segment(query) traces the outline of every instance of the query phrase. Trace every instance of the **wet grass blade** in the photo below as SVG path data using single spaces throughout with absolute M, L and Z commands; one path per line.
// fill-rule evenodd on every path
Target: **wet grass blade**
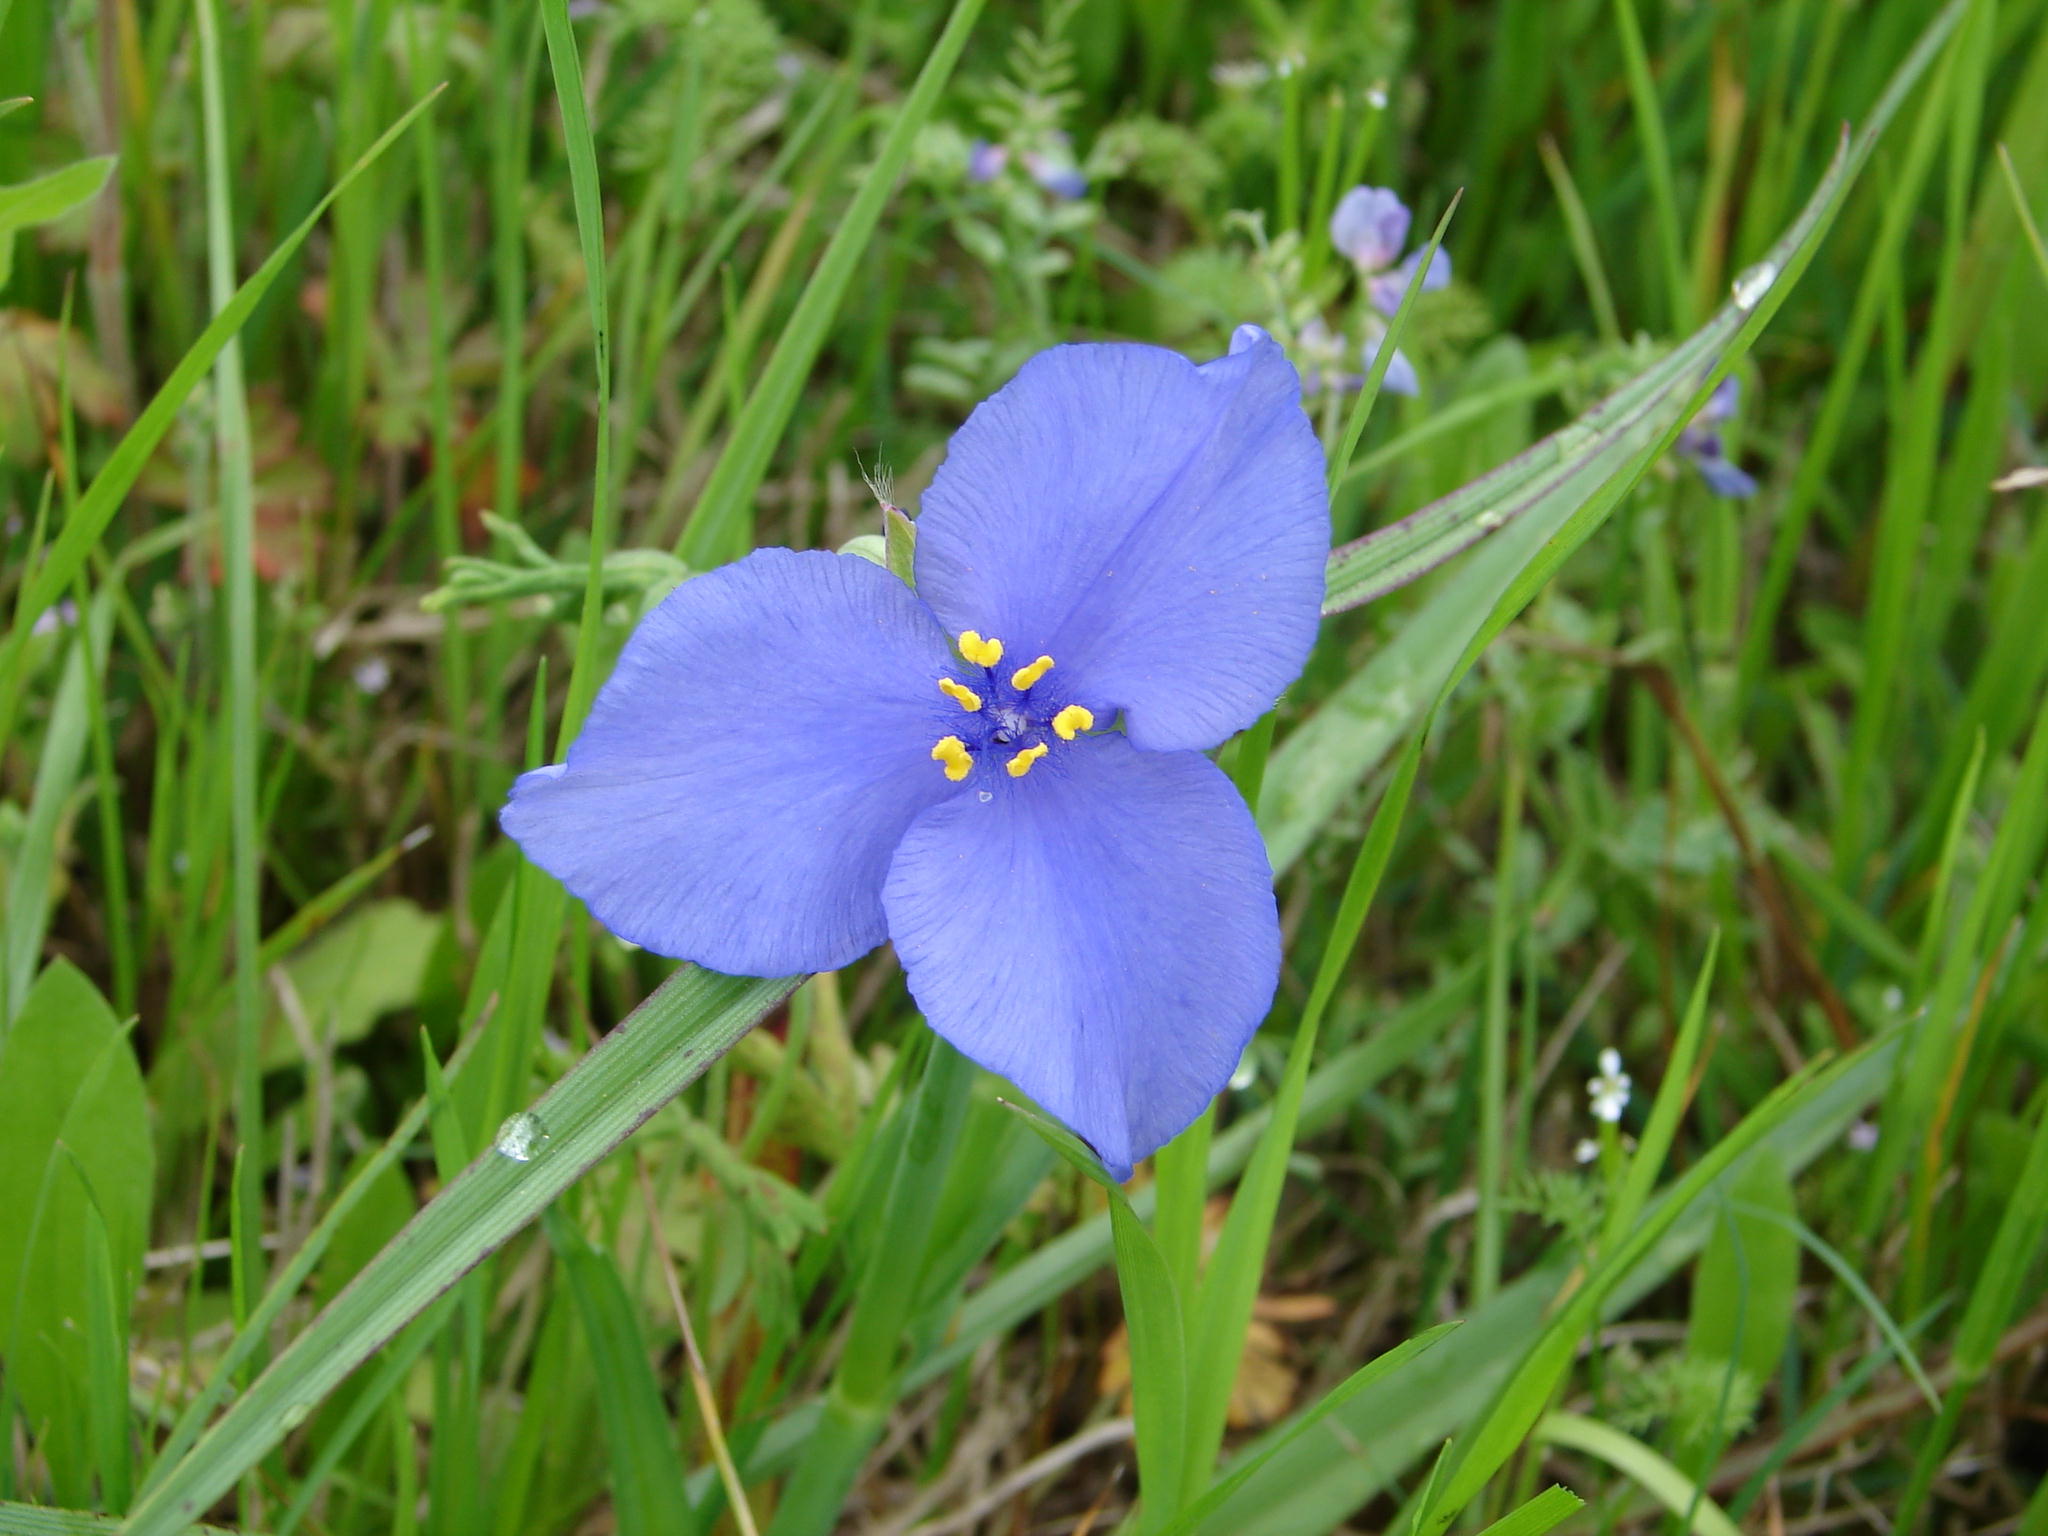
M 699 1075 L 743 1034 L 794 990 L 795 980 L 735 978 L 687 967 L 667 982 L 465 1170 L 297 1337 L 211 1430 L 148 1491 L 131 1516 L 129 1536 L 172 1536 L 224 1493 L 339 1383 L 463 1275 L 494 1251 Z

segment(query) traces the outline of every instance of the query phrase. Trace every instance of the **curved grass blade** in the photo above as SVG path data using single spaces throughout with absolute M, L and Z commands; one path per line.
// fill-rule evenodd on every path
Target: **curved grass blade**
M 25 681 L 19 662 L 34 620 L 65 594 L 175 419 L 184 402 L 335 202 L 439 96 L 444 84 L 419 101 L 375 140 L 212 319 L 117 445 L 68 518 L 17 602 L 13 631 L 0 644 L 0 740 L 11 739 Z
M 1843 143 L 1823 180 L 1792 224 L 1750 273 L 1771 272 L 1760 304 L 1748 284 L 1738 280 L 1737 293 L 1708 322 L 1648 370 L 1566 426 L 1482 477 L 1384 528 L 1333 551 L 1328 566 L 1325 613 L 1348 610 L 1407 583 L 1515 519 L 1542 506 L 1565 481 L 1599 463 L 1614 471 L 1649 437 L 1673 438 L 1709 393 L 1714 379 L 1686 394 L 1684 387 L 1717 361 L 1731 362 L 1747 348 L 1738 346 L 1725 360 L 1721 353 L 1774 309 L 1811 253 L 1892 116 L 1962 17 L 1963 0 L 1953 0 L 1928 28 L 1894 76 L 1861 132 Z
M 1573 1414 L 1560 1412 L 1549 1414 L 1536 1428 L 1537 1439 L 1598 1458 L 1623 1474 L 1686 1524 L 1696 1536 L 1740 1536 L 1739 1529 L 1721 1507 L 1671 1462 L 1638 1439 L 1601 1422 Z
M 1398 523 L 1333 552 L 1328 569 L 1325 612 L 1347 610 L 1406 583 L 1494 533 L 1499 534 L 1430 598 L 1363 667 L 1277 748 L 1259 818 L 1273 865 L 1282 871 L 1298 858 L 1333 812 L 1412 730 L 1426 703 L 1484 647 L 1605 517 L 1677 435 L 1789 293 L 1883 130 L 1962 16 L 1958 0 L 1932 23 L 1894 75 L 1863 129 L 1844 145 L 1792 226 L 1738 285 L 1743 293 L 1665 359 L 1574 422 L 1479 479 Z
M 887 201 L 968 40 L 984 0 L 957 0 L 908 97 L 893 114 L 888 134 L 804 290 L 756 385 L 749 394 L 680 540 L 677 553 L 694 567 L 705 568 L 745 553 L 745 514 L 767 468 Z
M 706 1069 L 741 1036 L 794 990 L 794 978 L 736 978 L 687 967 L 677 972 L 531 1109 L 507 1123 L 497 1142 L 434 1199 L 285 1350 L 210 1431 L 144 1495 L 126 1528 L 130 1536 L 168 1536 L 185 1528 L 274 1447 L 322 1398 L 475 1265 L 487 1257 Z

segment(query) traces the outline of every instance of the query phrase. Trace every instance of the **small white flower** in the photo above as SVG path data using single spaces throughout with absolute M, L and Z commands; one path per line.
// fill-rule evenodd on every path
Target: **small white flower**
M 1596 1119 L 1609 1123 L 1618 1123 L 1630 1100 L 1632 1080 L 1622 1069 L 1621 1058 L 1616 1050 L 1608 1047 L 1599 1054 L 1600 1075 L 1587 1082 L 1592 1112 Z
M 1877 1125 L 1872 1121 L 1866 1119 L 1855 1122 L 1849 1129 L 1846 1136 L 1847 1145 L 1853 1150 L 1866 1153 L 1874 1149 L 1878 1143 L 1879 1133 Z
M 1599 1155 L 1599 1145 L 1591 1138 L 1582 1138 L 1577 1143 L 1573 1154 L 1576 1162 L 1582 1165 L 1587 1165 L 1596 1161 Z

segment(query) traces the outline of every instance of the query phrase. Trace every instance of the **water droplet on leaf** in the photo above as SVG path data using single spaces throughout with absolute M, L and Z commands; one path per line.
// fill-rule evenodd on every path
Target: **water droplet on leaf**
M 532 1160 L 547 1142 L 550 1136 L 538 1115 L 523 1111 L 513 1114 L 502 1123 L 494 1143 L 494 1149 L 501 1155 L 513 1161 L 524 1163 Z
M 1738 309 L 1747 312 L 1754 309 L 1775 282 L 1779 274 L 1777 266 L 1766 260 L 1747 268 L 1737 276 L 1732 285 L 1732 298 Z
M 992 801 L 993 797 L 993 793 L 988 790 L 980 790 L 977 797 L 981 803 L 988 803 Z

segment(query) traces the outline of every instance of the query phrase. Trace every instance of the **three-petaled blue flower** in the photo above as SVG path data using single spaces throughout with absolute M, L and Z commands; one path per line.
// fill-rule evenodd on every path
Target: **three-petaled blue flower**
M 1348 190 L 1331 214 L 1330 235 L 1334 246 L 1356 266 L 1372 308 L 1390 318 L 1396 314 L 1413 273 L 1427 251 L 1420 247 L 1401 258 L 1411 224 L 1411 213 L 1392 190 L 1362 185 Z M 1410 360 L 1397 349 L 1383 378 L 1384 389 L 1411 397 L 1419 392 L 1419 379 Z M 1450 253 L 1439 248 L 1424 273 L 1421 291 L 1441 290 L 1451 282 Z M 1370 317 L 1362 351 L 1364 367 L 1370 371 L 1385 333 L 1384 326 Z
M 1275 991 L 1281 947 L 1269 865 L 1252 815 L 1226 776 L 1202 754 L 1257 719 L 1300 670 L 1316 633 L 1330 529 L 1321 448 L 1301 408 L 1298 378 L 1276 342 L 1247 325 L 1224 357 L 1200 366 L 1154 346 L 1066 345 L 1041 353 L 967 419 L 922 501 L 914 590 L 865 558 L 770 548 L 683 584 L 632 635 L 565 762 L 522 775 L 501 818 L 507 831 L 616 933 L 654 951 L 734 974 L 774 975 L 839 967 L 892 939 L 919 1007 L 939 1034 L 1072 1126 L 1119 1176 L 1190 1123 L 1228 1079 Z

